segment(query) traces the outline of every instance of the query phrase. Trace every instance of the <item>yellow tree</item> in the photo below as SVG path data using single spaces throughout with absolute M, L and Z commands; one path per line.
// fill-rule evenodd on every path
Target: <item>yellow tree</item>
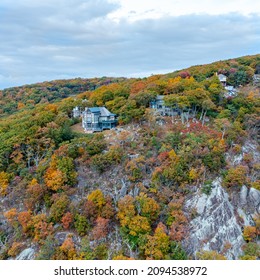
M 213 251 L 207 251 L 201 250 L 203 251 L 198 252 L 196 255 L 199 260 L 226 260 L 226 257 L 221 254 L 217 253 L 219 252 Z
M 145 255 L 147 259 L 151 259 L 158 260 L 165 259 L 166 256 L 169 251 L 170 247 L 170 243 L 169 236 L 168 237 L 165 231 L 166 231 L 166 227 L 161 223 L 159 223 L 157 227 L 153 236 L 147 236 L 147 241 L 146 243 L 143 247 L 144 251 L 144 255 Z
M 68 235 L 68 236 L 64 241 L 62 245 L 58 248 L 53 258 L 57 260 L 73 260 L 77 259 L 77 254 L 75 246 L 71 235 Z
M 46 172 L 44 176 L 44 181 L 47 187 L 52 190 L 55 191 L 57 191 L 63 187 L 65 183 L 65 179 L 66 179 L 62 171 L 59 170 L 57 164 L 58 166 L 58 161 L 56 156 L 54 155 L 53 155 L 51 160 L 50 165 Z
M 140 194 L 140 195 L 136 197 L 136 200 L 137 208 L 140 208 L 140 214 L 143 216 L 148 218 L 150 220 L 148 221 L 153 221 L 157 219 L 159 213 L 160 207 L 156 201 L 153 198 L 147 197 L 147 195 L 143 193 Z
M 27 211 L 23 211 L 18 214 L 18 220 L 22 227 L 22 229 L 24 233 L 28 232 L 31 227 L 31 217 L 32 219 L 31 213 Z
M 43 186 L 38 183 L 37 179 L 33 178 L 29 184 L 28 185 L 26 195 L 27 193 L 27 199 L 26 197 L 25 203 L 26 207 L 30 210 L 33 210 L 36 205 L 39 204 L 44 195 L 46 188 L 46 186 Z
M 131 220 L 136 214 L 135 206 L 134 203 L 134 199 L 132 196 L 128 195 L 127 195 L 118 201 L 118 213 L 117 215 L 120 221 L 120 223 L 123 227 L 128 225 Z
M 47 220 L 47 218 L 45 214 L 39 214 L 33 217 L 32 218 L 32 225 L 34 233 L 34 241 L 42 242 L 42 240 L 47 239 L 45 238 L 53 232 L 53 228 L 52 223 L 48 223 Z
M 257 234 L 257 228 L 253 226 L 247 226 L 244 228 L 243 235 L 244 239 L 248 242 L 254 241 L 253 240 L 256 238 Z
M 16 208 L 12 208 L 10 209 L 4 213 L 4 216 L 11 225 L 13 226 L 17 225 L 17 217 L 18 215 L 17 210 Z
M 1 172 L 0 173 L 0 194 L 1 196 L 5 196 L 7 193 L 7 189 L 9 185 L 10 175 L 7 173 L 3 171 Z
M 136 237 L 140 235 L 141 234 L 145 234 L 150 232 L 151 228 L 147 218 L 137 215 L 132 218 L 128 226 L 129 231 L 129 235 Z
M 88 195 L 87 200 L 92 202 L 94 205 L 99 215 L 100 215 L 103 207 L 105 206 L 106 202 L 105 198 L 101 190 L 99 189 L 93 191 Z

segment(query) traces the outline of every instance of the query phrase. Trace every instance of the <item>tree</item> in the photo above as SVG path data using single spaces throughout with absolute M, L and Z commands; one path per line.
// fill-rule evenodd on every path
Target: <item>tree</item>
M 181 241 L 185 236 L 187 231 L 186 226 L 188 221 L 184 214 L 182 210 L 183 202 L 183 198 L 176 198 L 171 201 L 168 206 L 169 211 L 168 213 L 167 224 L 170 225 L 169 235 L 171 239 L 172 240 L 177 241 Z
M 17 210 L 16 208 L 12 208 L 10 209 L 4 213 L 4 216 L 7 220 L 12 226 L 16 226 L 14 225 L 17 224 L 17 214 L 18 216 Z
M 145 82 L 142 80 L 138 81 L 138 80 L 132 84 L 131 87 L 131 95 L 135 95 L 145 89 L 146 85 L 147 86 Z
M 180 241 L 184 239 L 185 237 L 185 233 L 186 235 L 187 230 L 184 224 L 179 223 L 177 222 L 173 222 L 170 228 L 169 235 L 171 239 L 172 240 L 176 241 Z
M 113 260 L 134 260 L 134 258 L 127 257 L 123 255 L 115 255 L 117 256 L 113 257 Z
M 64 241 L 63 243 L 58 249 L 54 256 L 54 259 L 59 260 L 73 260 L 77 259 L 77 254 L 73 240 L 71 236 L 69 235 Z
M 153 236 L 149 236 L 149 235 L 146 237 L 147 241 L 143 248 L 145 257 L 148 259 L 160 260 L 165 259 L 166 256 L 169 251 L 170 247 L 170 243 L 169 238 L 165 232 L 166 231 L 166 227 L 161 223 L 160 222 L 155 230 L 155 231 Z
M 227 187 L 240 187 L 245 184 L 246 184 L 248 180 L 247 178 L 248 168 L 245 166 L 239 165 L 239 166 L 232 168 L 229 169 L 225 178 L 224 179 L 224 185 Z
M 45 128 L 38 128 L 34 136 L 35 137 L 28 137 L 25 142 L 25 144 L 21 147 L 23 147 L 23 151 L 26 157 L 27 161 L 27 167 L 29 168 L 34 164 L 37 168 L 41 160 L 43 160 L 48 153 L 53 150 L 54 146 L 53 142 L 52 142 L 51 138 L 47 137 Z
M 49 235 L 43 242 L 43 244 L 40 248 L 40 250 L 36 257 L 37 260 L 52 260 L 55 253 L 55 252 L 57 245 L 57 241 L 53 236 Z
M 88 195 L 87 200 L 93 203 L 95 207 L 98 214 L 99 215 L 101 215 L 102 210 L 106 203 L 105 197 L 100 189 L 98 189 L 93 191 Z
M 18 165 L 24 165 L 23 162 L 23 160 L 24 156 L 21 150 L 21 145 L 19 144 L 14 144 L 13 149 L 13 151 L 11 155 L 10 156 L 10 157 L 14 163 L 16 163 Z
M 171 94 L 173 95 L 166 96 L 164 100 L 165 100 L 165 105 L 173 108 L 177 106 L 181 111 L 181 120 L 183 125 L 185 122 L 185 116 L 187 120 L 187 116 L 188 117 L 186 113 L 185 112 L 186 109 L 187 111 L 190 106 L 190 102 L 188 97 L 186 96 Z
M 179 75 L 182 79 L 189 78 L 190 78 L 191 75 L 190 74 L 188 71 L 181 71 L 180 73 L 179 71 Z
M 88 221 L 86 217 L 82 215 L 78 214 L 75 216 L 75 220 L 74 224 L 75 228 L 80 236 L 82 236 L 86 235 L 90 228 L 90 226 Z
M 68 196 L 65 194 L 60 194 L 62 195 L 56 194 L 54 195 L 53 196 L 53 203 L 50 209 L 50 217 L 52 221 L 56 223 L 61 221 L 61 219 L 65 213 L 65 212 L 67 209 L 70 201 L 69 200 Z
M 107 260 L 108 258 L 108 248 L 107 244 L 103 243 L 102 243 L 100 244 L 99 244 L 94 248 L 93 253 L 93 259 L 102 260 Z
M 3 171 L 1 172 L 0 173 L 0 194 L 1 196 L 5 196 L 7 193 L 7 189 L 9 185 L 10 177 L 11 176 L 7 173 Z
M 25 204 L 26 206 L 29 210 L 33 211 L 35 207 L 39 206 L 42 199 L 43 199 L 44 195 L 46 192 L 46 187 L 38 183 L 37 179 L 33 178 L 29 184 L 28 185 L 26 193 L 26 199 Z
M 170 251 L 169 256 L 171 260 L 187 260 L 188 258 L 187 254 L 184 250 L 181 245 L 181 243 L 175 241 L 171 241 L 170 244 Z
M 23 246 L 23 243 L 19 242 L 14 242 L 11 247 L 8 251 L 8 255 L 12 257 L 14 257 L 18 255 L 18 254 L 21 250 Z
M 246 243 L 242 248 L 244 253 L 244 257 L 245 256 L 255 257 L 253 258 L 256 259 L 260 257 L 260 245 L 256 243 L 252 242 L 248 242 L 250 243 Z
M 62 224 L 64 229 L 67 230 L 69 229 L 73 221 L 73 214 L 69 213 L 71 212 L 66 212 L 68 213 L 65 213 L 61 219 Z
M 38 241 L 39 243 L 43 243 L 43 242 L 47 237 L 48 236 L 52 234 L 53 230 L 53 224 L 47 222 L 47 218 L 45 214 L 39 214 L 37 215 L 32 217 L 32 224 L 34 236 L 34 241 Z
M 231 125 L 230 121 L 226 118 L 219 118 L 221 119 L 217 119 L 214 121 L 217 128 L 219 130 L 222 132 L 222 139 L 224 139 L 226 132 L 231 126 Z
M 119 200 L 118 205 L 118 213 L 117 215 L 120 221 L 123 233 L 125 234 L 125 236 L 133 247 L 136 246 L 141 236 L 142 236 L 149 233 L 151 229 L 150 223 L 148 219 L 147 218 L 137 214 L 137 212 L 134 198 L 128 195 Z
M 93 240 L 97 240 L 101 239 L 106 238 L 109 232 L 109 220 L 101 217 L 98 217 L 96 221 L 96 223 L 93 229 L 91 235 L 92 233 Z
M 151 229 L 148 219 L 139 215 L 137 215 L 133 217 L 130 222 L 125 228 L 127 229 L 127 233 L 131 236 L 130 239 L 136 241 L 137 241 L 139 236 L 145 234 L 149 233 Z M 131 238 L 132 237 L 134 238 Z
M 65 156 L 58 158 L 57 165 L 58 170 L 59 170 L 63 173 L 64 177 L 64 182 L 65 180 L 66 185 L 73 186 L 76 182 L 77 172 L 76 174 L 75 167 L 73 161 L 73 159 Z
M 235 81 L 233 82 L 234 86 L 237 86 L 244 85 L 248 82 L 249 78 L 246 72 L 242 70 L 240 70 L 234 73 L 234 77 L 229 76 L 230 80 L 232 79 Z
M 204 112 L 202 112 L 202 105 L 205 100 L 209 99 L 208 92 L 202 88 L 198 87 L 200 88 L 193 89 L 191 90 L 187 90 L 185 93 L 185 97 L 186 95 L 188 99 L 192 108 L 194 115 L 196 115 L 198 110 L 200 110 L 203 117 Z
M 208 110 L 211 110 L 215 108 L 216 107 L 215 105 L 210 98 L 208 98 L 202 102 L 202 110 L 200 120 L 202 120 L 202 125 L 204 125 L 206 115 L 207 115 Z
M 250 242 L 254 241 L 257 235 L 257 231 L 256 227 L 252 226 L 245 226 L 243 233 L 243 238 L 244 236 L 245 241 Z
M 93 250 L 90 246 L 89 236 L 88 238 L 88 236 L 84 236 L 81 241 L 79 255 L 79 259 L 84 260 L 93 260 L 94 258 Z
M 18 215 L 18 220 L 22 227 L 23 232 L 26 233 L 30 230 L 32 226 L 31 223 L 32 216 L 30 212 L 26 211 L 22 212 L 21 211 Z
M 99 154 L 95 155 L 91 158 L 91 165 L 101 173 L 103 172 L 110 167 L 115 164 L 119 164 L 121 162 L 123 155 L 123 151 L 121 147 L 117 146 L 112 146 L 109 150 L 109 151 L 103 154 Z
M 69 185 L 71 186 L 75 184 L 76 180 L 76 173 L 74 169 L 73 159 L 69 157 L 60 157 L 60 158 L 55 155 L 53 155 L 51 159 L 50 165 L 49 167 L 46 171 L 44 178 L 45 183 L 50 190 L 56 191 L 61 190 L 65 185 Z
M 134 203 L 134 199 L 132 196 L 128 195 L 127 195 L 118 201 L 118 211 L 117 215 L 120 221 L 121 226 L 126 227 L 134 216 L 136 215 L 136 212 Z
M 144 175 L 145 163 L 145 158 L 142 156 L 137 157 L 139 158 L 135 158 L 129 161 L 126 166 L 125 169 L 126 173 L 130 176 L 128 176 L 129 180 L 133 182 L 137 182 L 141 180 L 142 179 Z
M 160 207 L 156 201 L 153 198 L 147 197 L 147 195 L 143 193 L 140 194 L 140 195 L 136 197 L 136 206 L 139 211 L 140 211 L 140 215 L 148 218 L 150 222 L 151 221 L 155 221 L 157 218 L 159 213 Z
M 44 176 L 44 181 L 47 187 L 52 190 L 55 191 L 61 190 L 64 185 L 66 180 L 64 175 L 63 172 L 58 169 L 57 168 L 57 160 L 55 156 L 53 156 L 51 161 L 50 166 L 47 170 Z
M 200 260 L 226 260 L 226 257 L 221 254 L 217 253 L 219 252 L 213 251 L 209 251 L 203 250 L 199 252 L 196 255 L 196 257 Z

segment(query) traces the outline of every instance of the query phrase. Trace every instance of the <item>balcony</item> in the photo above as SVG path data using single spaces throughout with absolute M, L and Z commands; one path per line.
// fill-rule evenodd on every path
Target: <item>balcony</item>
M 117 120 L 102 120 L 100 121 L 99 122 L 99 123 L 104 124 L 113 124 L 117 123 Z

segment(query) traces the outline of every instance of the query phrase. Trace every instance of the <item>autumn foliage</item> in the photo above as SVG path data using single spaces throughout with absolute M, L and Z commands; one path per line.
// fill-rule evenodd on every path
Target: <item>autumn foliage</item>
M 252 197 L 260 187 L 257 147 L 259 120 L 259 91 L 251 78 L 259 67 L 259 55 L 256 55 L 204 65 L 200 65 L 163 75 L 155 75 L 145 78 L 107 78 L 62 80 L 0 90 L 0 193 L 2 214 L 0 224 L 0 259 L 15 258 L 24 248 L 35 247 L 35 257 L 41 259 L 149 259 L 153 260 L 174 259 L 224 259 L 232 249 L 227 244 L 213 251 L 199 251 L 197 255 L 186 253 L 192 221 L 198 214 L 196 207 L 189 209 L 186 202 L 194 196 L 201 196 L 207 200 L 214 194 L 214 180 L 218 177 L 234 208 L 241 188 L 247 193 L 247 203 L 242 207 L 245 213 L 252 216 L 251 225 L 246 227 L 242 218 L 235 214 L 245 241 L 242 259 L 259 259 L 258 241 L 260 230 L 259 216 L 253 214 L 255 207 Z M 87 135 L 81 129 L 81 119 L 72 117 L 72 110 L 76 106 L 83 110 L 87 107 L 104 106 L 117 115 L 119 125 L 115 129 Z M 163 115 L 151 107 L 158 95 L 162 95 L 166 106 L 174 110 L 174 115 Z M 220 73 L 226 75 L 228 86 L 235 86 L 236 93 L 230 96 L 217 77 Z M 208 240 L 198 240 L 201 245 Z

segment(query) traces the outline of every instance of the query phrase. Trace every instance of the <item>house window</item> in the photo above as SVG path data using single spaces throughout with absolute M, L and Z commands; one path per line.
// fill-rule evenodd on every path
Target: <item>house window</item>
M 94 115 L 94 122 L 98 122 L 99 118 L 99 116 L 98 115 Z

